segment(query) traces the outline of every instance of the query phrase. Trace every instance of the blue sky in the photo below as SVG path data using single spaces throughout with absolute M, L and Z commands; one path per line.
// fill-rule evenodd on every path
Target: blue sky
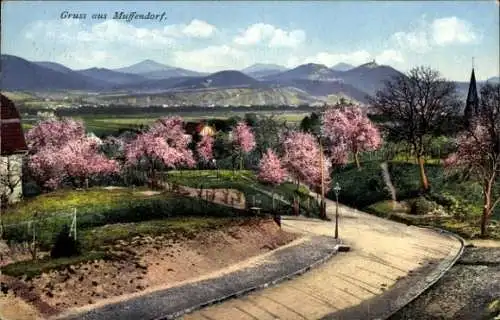
M 499 5 L 492 1 L 399 2 L 349 1 L 286 2 L 242 1 L 128 2 L 12 1 L 2 2 L 2 53 L 16 55 L 33 61 L 54 61 L 76 69 L 95 67 L 115 68 L 132 64 L 145 59 L 151 59 L 169 65 L 208 72 L 226 69 L 240 69 L 255 63 L 274 63 L 290 67 L 309 62 L 320 63 L 330 66 L 342 62 L 358 65 L 375 59 L 378 64 L 388 64 L 404 72 L 417 65 L 426 65 L 437 69 L 446 77 L 453 80 L 467 80 L 470 75 L 471 57 L 475 57 L 476 75 L 480 80 L 499 75 Z M 130 22 L 112 19 L 116 11 L 159 14 L 166 12 L 164 21 L 136 19 Z M 86 14 L 86 19 L 63 19 L 60 14 L 65 11 L 74 14 Z M 91 19 L 94 13 L 106 13 L 106 19 Z

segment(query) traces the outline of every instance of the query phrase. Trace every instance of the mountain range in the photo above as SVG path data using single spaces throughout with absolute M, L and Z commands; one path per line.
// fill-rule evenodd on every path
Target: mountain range
M 58 63 L 45 61 L 35 62 L 11 55 L 1 55 L 2 72 L 0 86 L 2 90 L 43 91 L 75 90 L 96 92 L 103 96 L 110 93 L 120 92 L 128 95 L 147 94 L 167 94 L 173 98 L 167 101 L 173 103 L 189 101 L 193 103 L 209 103 L 238 104 L 244 100 L 245 104 L 291 103 L 295 104 L 308 103 L 323 103 L 343 97 L 362 103 L 366 102 L 368 96 L 383 88 L 384 81 L 402 74 L 392 67 L 371 62 L 356 67 L 343 63 L 330 67 L 320 64 L 308 63 L 290 69 L 274 64 L 255 64 L 241 70 L 225 70 L 209 74 L 165 65 L 148 59 L 130 66 L 116 69 L 96 68 L 74 70 Z M 457 83 L 460 91 L 467 90 L 466 83 Z M 219 97 L 214 101 L 209 101 L 208 97 Z

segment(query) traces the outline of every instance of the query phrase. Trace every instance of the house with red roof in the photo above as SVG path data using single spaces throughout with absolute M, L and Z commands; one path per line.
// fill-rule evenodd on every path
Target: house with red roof
M 21 124 L 20 114 L 13 102 L 2 94 L 0 94 L 1 98 L 0 105 L 1 109 L 0 116 L 0 200 L 2 205 L 19 201 L 22 196 L 22 169 L 23 159 L 28 150 L 25 139 L 23 130 Z

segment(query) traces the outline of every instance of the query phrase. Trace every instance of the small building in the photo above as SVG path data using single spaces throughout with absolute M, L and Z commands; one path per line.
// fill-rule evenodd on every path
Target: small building
M 3 205 L 5 200 L 8 203 L 13 203 L 19 201 L 22 196 L 22 169 L 23 159 L 28 150 L 25 140 L 24 133 L 21 125 L 20 114 L 13 102 L 3 95 L 0 94 L 1 98 L 0 127 L 0 200 Z
M 205 135 L 213 136 L 217 133 L 214 127 L 208 125 L 203 122 L 195 123 L 197 122 L 187 122 L 185 125 L 185 129 L 186 133 L 191 135 L 193 136 L 197 135 L 202 136 L 207 136 Z

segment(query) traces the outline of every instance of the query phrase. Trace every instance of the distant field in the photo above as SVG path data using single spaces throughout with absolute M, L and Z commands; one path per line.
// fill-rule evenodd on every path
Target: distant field
M 181 117 L 187 122 L 195 122 L 206 119 L 225 119 L 236 116 L 243 118 L 246 113 L 253 113 L 268 116 L 274 115 L 277 119 L 297 124 L 310 113 L 304 112 L 272 112 L 268 111 L 262 112 L 252 112 L 248 109 L 240 112 L 220 112 L 194 113 L 181 113 L 177 114 L 173 113 L 163 115 L 159 114 L 114 115 L 103 115 L 74 117 L 84 121 L 88 131 L 93 132 L 97 135 L 104 135 L 117 133 L 121 129 L 128 129 L 137 128 L 143 125 L 149 125 L 159 118 L 167 116 L 173 116 L 177 115 Z M 36 121 L 33 120 L 26 120 L 22 122 L 25 131 L 30 129 Z

